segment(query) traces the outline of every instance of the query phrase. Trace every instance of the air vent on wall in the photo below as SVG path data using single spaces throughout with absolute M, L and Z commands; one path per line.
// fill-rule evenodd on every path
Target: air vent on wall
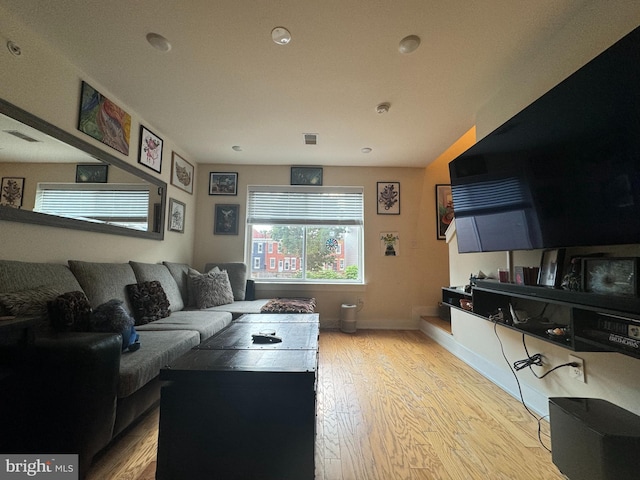
M 305 145 L 317 145 L 317 134 L 307 133 L 308 134 L 304 134 L 304 141 Z
M 12 135 L 25 141 L 34 143 L 35 142 L 39 142 L 39 140 L 33 138 L 19 131 L 15 130 L 4 130 L 4 132 L 5 132 Z

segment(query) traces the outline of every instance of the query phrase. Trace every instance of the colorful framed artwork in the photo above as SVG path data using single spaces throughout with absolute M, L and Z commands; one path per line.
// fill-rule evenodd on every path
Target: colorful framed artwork
M 437 240 L 446 240 L 446 230 L 452 222 L 454 218 L 454 210 L 451 189 L 451 185 L 447 184 L 435 184 L 436 206 L 436 224 Z
M 0 205 L 16 208 L 20 208 L 23 203 L 25 177 L 2 177 L 0 191 Z
M 194 169 L 193 165 L 174 152 L 172 152 L 172 161 L 171 184 L 191 194 L 193 193 Z
M 291 168 L 290 185 L 302 185 L 323 186 L 323 167 L 301 167 L 295 166 Z
M 400 215 L 400 182 L 377 182 L 377 213 L 387 215 Z
M 129 154 L 131 123 L 131 116 L 125 111 L 84 81 L 81 88 L 81 96 L 78 129 L 84 133 L 126 155 Z
M 239 223 L 239 210 L 240 206 L 237 204 L 216 204 L 214 214 L 214 234 L 219 235 L 238 235 Z
M 210 172 L 209 189 L 209 195 L 237 195 L 238 181 L 238 172 Z
M 76 183 L 107 183 L 108 165 L 104 164 L 93 164 L 89 165 L 76 165 L 76 177 L 75 179 Z
M 184 233 L 186 205 L 179 201 L 169 197 L 169 207 L 168 226 L 168 230 L 177 232 Z
M 162 153 L 163 143 L 162 139 L 145 127 L 141 125 L 140 132 L 140 144 L 138 162 L 139 163 L 161 174 L 162 160 Z

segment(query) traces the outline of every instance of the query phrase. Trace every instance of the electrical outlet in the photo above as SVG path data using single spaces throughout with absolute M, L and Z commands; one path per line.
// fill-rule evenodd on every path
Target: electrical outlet
M 569 355 L 569 362 L 578 364 L 575 366 L 569 366 L 569 372 L 571 377 L 583 383 L 586 383 L 585 369 L 585 365 L 584 360 L 580 358 L 573 355 Z

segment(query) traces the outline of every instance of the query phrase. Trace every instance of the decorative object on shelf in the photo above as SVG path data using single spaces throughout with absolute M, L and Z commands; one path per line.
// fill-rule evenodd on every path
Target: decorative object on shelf
M 185 204 L 170 197 L 169 203 L 168 230 L 177 232 L 184 233 L 185 218 L 186 206 Z
M 188 162 L 175 152 L 172 152 L 172 161 L 171 184 L 191 194 L 193 193 L 194 171 L 193 165 Z
M 451 190 L 451 185 L 445 184 L 438 184 L 435 186 L 436 202 L 436 210 L 437 240 L 446 240 L 446 231 L 454 218 L 454 212 L 452 195 Z
M 97 164 L 93 165 L 76 165 L 76 177 L 75 179 L 76 183 L 107 183 L 108 165 L 104 164 Z
M 400 182 L 377 182 L 377 197 L 378 201 L 377 214 L 396 215 L 400 214 Z
M 299 167 L 295 166 L 291 168 L 290 185 L 302 185 L 323 186 L 323 167 Z
M 78 125 L 79 130 L 127 156 L 129 151 L 131 124 L 131 116 L 125 111 L 92 87 L 87 83 L 82 81 L 80 111 Z
M 383 256 L 399 256 L 399 237 L 398 232 L 384 232 L 380 234 L 381 245 L 382 251 Z
M 238 172 L 210 172 L 209 189 L 209 195 L 237 195 L 238 177 Z
M 215 204 L 214 221 L 214 234 L 219 235 L 238 235 L 239 215 L 239 210 L 240 206 L 237 204 Z
M 630 258 L 593 258 L 583 259 L 584 285 L 584 290 L 588 292 L 611 295 L 632 296 L 637 296 L 638 292 L 637 285 L 637 274 L 638 258 L 632 257 Z
M 561 273 L 565 252 L 565 249 L 550 249 L 543 251 L 542 256 L 540 270 L 538 278 L 538 285 L 543 286 L 556 287 L 560 287 Z
M 0 197 L 0 205 L 16 208 L 21 208 L 23 201 L 25 177 L 3 177 L 1 182 Z
M 581 277 L 582 261 L 583 259 L 580 257 L 572 257 L 570 261 L 569 267 L 569 271 L 562 277 L 561 287 L 566 290 L 575 291 L 582 291 L 582 275 Z
M 151 169 L 161 174 L 163 140 L 145 127 L 141 125 L 140 132 L 140 143 L 138 163 L 142 164 Z

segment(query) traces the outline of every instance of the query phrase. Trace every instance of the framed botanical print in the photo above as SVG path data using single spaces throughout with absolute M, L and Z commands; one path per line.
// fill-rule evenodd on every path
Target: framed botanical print
M 377 182 L 377 214 L 394 215 L 400 215 L 400 182 Z
M 16 208 L 20 208 L 23 202 L 25 177 L 2 177 L 0 195 L 0 205 L 2 205 Z
M 170 198 L 169 203 L 168 230 L 177 232 L 184 233 L 186 205 L 180 201 Z
M 140 132 L 140 143 L 138 163 L 142 164 L 147 167 L 161 174 L 163 140 L 145 127 L 141 125 Z

